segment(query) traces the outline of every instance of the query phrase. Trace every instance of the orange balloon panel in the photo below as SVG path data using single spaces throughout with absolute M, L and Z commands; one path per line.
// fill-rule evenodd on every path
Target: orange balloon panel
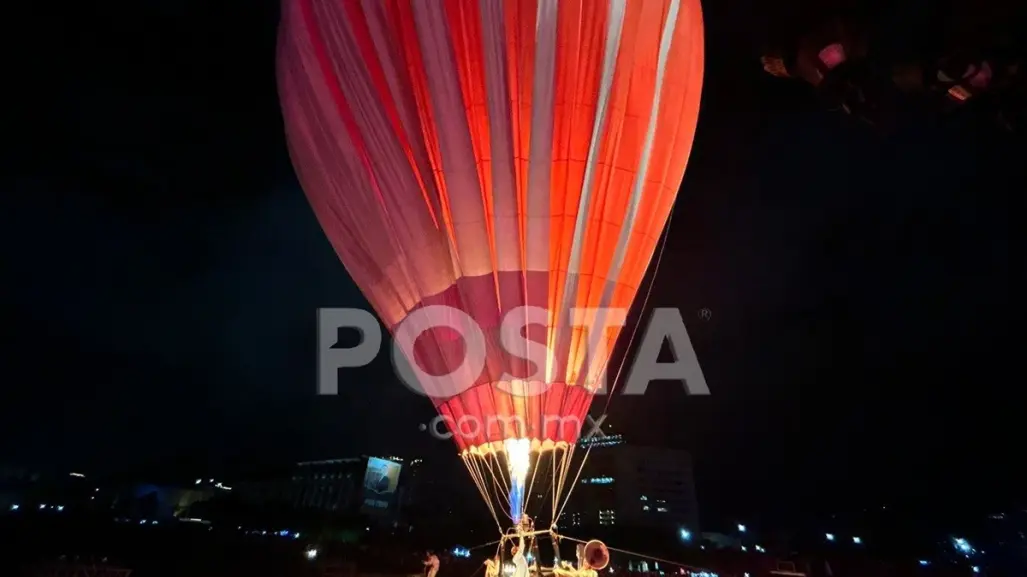
M 680 185 L 696 126 L 703 72 L 703 28 L 699 0 L 284 0 L 278 58 L 280 95 L 293 162 L 313 209 L 344 265 L 390 329 L 401 338 L 408 317 L 435 304 L 454 308 L 451 320 L 481 328 L 473 344 L 457 330 L 433 329 L 411 338 L 413 365 L 430 375 L 448 375 L 426 389 L 453 428 L 460 448 L 487 446 L 507 438 L 528 438 L 543 444 L 575 441 L 579 431 L 566 423 L 583 418 L 624 319 L 600 309 L 627 309 L 634 298 Z M 542 357 L 511 353 L 503 343 L 503 323 L 513 321 L 515 337 L 545 346 Z M 474 346 L 484 351 L 482 368 L 464 362 Z

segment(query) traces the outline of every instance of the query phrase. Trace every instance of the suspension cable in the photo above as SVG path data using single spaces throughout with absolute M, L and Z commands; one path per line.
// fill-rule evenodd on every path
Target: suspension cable
M 483 472 L 480 464 L 474 455 L 465 458 L 468 466 L 472 468 L 477 479 L 479 479 L 482 486 L 482 490 L 490 508 L 493 512 L 497 525 L 501 529 L 502 525 L 499 521 L 498 515 L 494 512 L 495 508 L 492 498 L 492 485 Z
M 492 481 L 491 485 L 501 510 L 507 519 L 511 518 L 507 505 L 511 489 L 510 484 L 507 480 L 507 472 L 505 467 L 499 461 L 498 454 L 491 452 L 483 457 L 482 464 L 488 470 L 488 474 Z
M 609 391 L 607 393 L 607 399 L 602 412 L 603 417 L 607 414 L 616 386 L 619 382 L 632 345 L 642 321 L 642 314 L 648 305 L 662 261 L 670 231 L 676 204 L 675 202 L 671 207 L 663 233 L 653 272 L 639 311 L 639 317 L 635 322 Z M 576 484 L 593 447 L 595 443 L 590 443 L 580 464 L 575 479 Z M 576 486 L 572 485 L 569 489 L 560 510 L 561 516 Z M 600 373 L 600 375 L 605 374 L 605 365 Z M 609 359 L 605 362 L 608 366 Z
M 675 566 L 682 567 L 694 572 L 700 572 L 705 571 L 705 569 L 670 560 L 660 558 L 649 555 L 631 551 L 612 547 L 606 545 L 607 550 L 633 556 L 664 563 Z M 563 535 L 560 535 L 561 538 L 574 542 L 586 544 L 587 541 Z
M 481 477 L 481 473 L 474 464 L 472 465 L 471 460 L 475 457 L 464 454 L 462 459 L 478 490 L 487 505 L 500 533 L 502 533 L 503 530 L 490 495 L 486 489 L 485 480 Z
M 553 513 L 553 525 L 557 523 L 561 515 L 564 507 L 560 505 L 561 498 L 564 494 L 566 486 L 566 482 L 576 445 L 570 443 L 564 450 L 560 465 L 560 472 L 557 487 L 555 494 L 555 501 Z
M 507 474 L 503 465 L 499 460 L 498 454 L 494 451 L 489 451 L 488 455 L 491 459 L 483 459 L 484 464 L 488 468 L 493 480 L 493 484 L 499 493 L 498 500 L 502 505 L 511 492 L 511 486 L 507 479 Z M 515 523 L 520 520 L 514 520 L 511 515 L 507 507 L 502 507 L 505 516 Z M 499 474 L 495 471 L 499 468 Z M 495 464 L 491 461 L 494 460 Z
M 523 506 L 526 511 L 528 507 L 528 504 L 531 500 L 531 496 L 533 493 L 533 489 L 538 472 L 544 453 L 544 452 L 540 450 L 536 459 L 535 466 L 531 467 L 532 471 L 531 480 L 527 488 L 527 492 L 525 493 Z

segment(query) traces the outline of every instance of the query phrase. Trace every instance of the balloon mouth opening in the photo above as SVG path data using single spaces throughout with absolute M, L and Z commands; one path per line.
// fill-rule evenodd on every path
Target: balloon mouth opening
M 503 442 L 505 453 L 506 451 L 509 471 L 513 481 L 522 485 L 526 480 L 530 467 L 531 441 L 525 437 L 518 439 L 507 439 Z
M 484 443 L 479 445 L 468 447 L 461 452 L 461 456 L 466 457 L 475 456 L 482 457 L 499 454 L 506 454 L 509 460 L 513 455 L 506 445 L 511 442 L 517 451 L 524 451 L 525 456 L 534 453 L 543 453 L 560 449 L 566 450 L 573 444 L 566 441 L 557 441 L 549 439 L 527 438 L 516 438 Z

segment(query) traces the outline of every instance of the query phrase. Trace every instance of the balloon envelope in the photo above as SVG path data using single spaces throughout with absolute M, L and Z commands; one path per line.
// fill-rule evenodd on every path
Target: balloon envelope
M 501 450 L 508 439 L 526 440 L 534 450 L 574 443 L 621 326 L 625 311 L 634 299 L 678 191 L 696 127 L 703 71 L 703 29 L 699 0 L 284 0 L 278 54 L 279 90 L 291 155 L 304 191 L 340 259 L 404 350 L 417 380 L 445 418 L 461 451 L 480 453 Z

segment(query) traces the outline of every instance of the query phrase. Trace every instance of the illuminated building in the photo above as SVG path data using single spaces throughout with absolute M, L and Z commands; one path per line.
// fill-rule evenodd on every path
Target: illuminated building
M 93 510 L 110 507 L 109 493 L 99 494 L 96 486 L 97 480 L 78 472 L 63 470 L 53 470 L 39 471 L 17 466 L 0 464 L 0 513 L 22 510 L 27 510 L 56 512 Z
M 146 483 L 124 485 L 114 493 L 110 510 L 115 517 L 152 520 L 167 520 L 177 517 L 181 517 L 195 505 L 211 499 L 217 492 L 210 486 L 200 487 L 184 486 L 171 483 L 158 485 Z
M 592 447 L 570 500 L 559 523 L 566 527 L 582 526 L 587 527 L 603 526 L 688 528 L 693 531 L 698 531 L 698 514 L 690 455 L 684 451 L 655 447 L 638 446 L 626 443 L 621 435 L 608 435 L 601 438 L 582 441 L 582 448 Z
M 302 462 L 290 467 L 268 472 L 261 478 L 248 480 L 236 483 L 239 496 L 247 501 L 257 503 L 276 503 L 302 510 L 316 510 L 338 514 L 362 513 L 393 520 L 404 505 L 408 505 L 410 497 L 403 492 L 416 473 L 420 460 L 411 461 L 404 468 L 404 460 L 393 456 L 364 456 L 358 457 Z

